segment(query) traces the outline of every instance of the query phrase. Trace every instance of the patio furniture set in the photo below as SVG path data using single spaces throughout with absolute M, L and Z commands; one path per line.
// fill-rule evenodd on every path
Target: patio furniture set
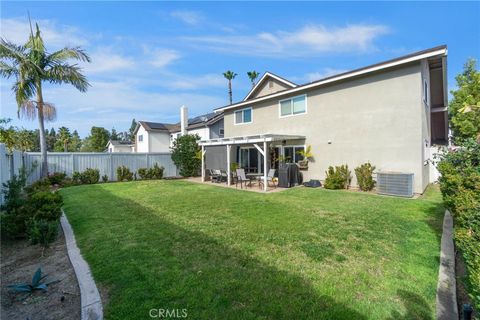
M 251 187 L 256 183 L 258 184 L 259 188 L 262 188 L 265 182 L 265 179 L 262 173 L 246 173 L 244 168 L 239 168 L 234 171 L 232 175 L 233 181 L 237 189 L 239 184 L 240 184 L 241 189 Z M 207 173 L 212 183 L 228 183 L 228 178 L 226 170 L 214 169 L 207 169 Z M 276 170 L 274 169 L 270 169 L 267 176 L 266 180 L 267 186 L 272 185 L 275 189 L 277 185 L 275 176 Z

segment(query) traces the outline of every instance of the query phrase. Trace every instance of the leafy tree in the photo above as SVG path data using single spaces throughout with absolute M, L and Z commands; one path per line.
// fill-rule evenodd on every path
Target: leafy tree
M 109 131 L 102 127 L 95 127 L 95 126 L 91 128 L 90 135 L 86 138 L 82 147 L 82 151 L 95 152 L 103 152 L 105 149 L 110 137 Z
M 48 132 L 48 134 L 46 130 L 46 136 L 47 150 L 49 151 L 53 151 L 54 149 L 55 144 L 56 140 L 56 133 L 54 128 L 51 128 L 50 132 Z
M 23 129 L 16 131 L 15 138 L 16 139 L 15 148 L 16 150 L 25 151 L 34 151 L 35 143 L 34 138 L 35 140 L 35 132 L 31 130 Z
M 237 74 L 229 70 L 225 72 L 224 71 L 223 75 L 228 81 L 229 95 L 229 99 L 231 105 L 233 102 L 232 85 L 232 81 L 237 75 Z
M 255 82 L 259 75 L 259 73 L 255 71 L 250 71 L 252 72 L 247 72 L 247 76 L 248 76 L 251 82 L 253 88 L 255 86 L 256 82 Z
M 0 75 L 6 78 L 15 77 L 15 82 L 12 88 L 15 95 L 18 108 L 18 114 L 30 119 L 37 118 L 39 123 L 41 158 L 41 172 L 44 177 L 48 175 L 47 156 L 47 148 L 44 121 L 53 120 L 56 115 L 56 109 L 52 104 L 44 101 L 42 91 L 42 84 L 46 82 L 56 84 L 69 83 L 82 92 L 87 90 L 89 83 L 76 64 L 67 64 L 70 59 L 91 62 L 89 57 L 81 48 L 65 48 L 50 54 L 46 49 L 37 23 L 35 35 L 32 29 L 27 43 L 23 45 L 17 45 L 4 39 L 0 39 Z
M 465 140 L 471 138 L 480 138 L 480 73 L 476 68 L 476 62 L 474 59 L 470 59 L 465 63 L 463 72 L 456 77 L 457 89 L 451 91 L 453 98 L 450 102 L 449 109 L 450 122 L 453 133 L 453 138 L 456 143 L 460 143 Z
M 128 140 L 133 141 L 135 141 L 135 137 L 134 132 L 136 128 L 137 124 L 136 120 L 134 119 L 132 119 L 132 122 L 130 127 L 129 132 Z
M 119 135 L 115 129 L 116 128 L 112 128 L 110 135 L 110 139 L 113 140 L 120 140 Z
M 59 152 L 68 152 L 69 150 L 69 146 L 72 138 L 72 134 L 71 134 L 69 129 L 65 127 L 60 127 L 57 134 L 56 141 L 54 147 L 54 151 Z
M 0 143 L 4 143 L 6 147 L 10 151 L 14 149 L 15 143 L 15 128 L 11 125 L 7 127 L 7 126 L 11 121 L 11 119 L 0 118 Z
M 173 143 L 171 156 L 172 160 L 179 169 L 181 175 L 185 177 L 194 176 L 198 175 L 201 164 L 201 160 L 196 155 L 200 149 L 200 148 L 197 142 L 201 138 L 196 134 L 194 135 L 188 134 L 176 138 Z
M 82 141 L 77 131 L 78 130 L 74 130 L 72 134 L 71 141 L 70 139 L 69 151 L 73 152 L 77 152 L 80 151 L 82 145 Z

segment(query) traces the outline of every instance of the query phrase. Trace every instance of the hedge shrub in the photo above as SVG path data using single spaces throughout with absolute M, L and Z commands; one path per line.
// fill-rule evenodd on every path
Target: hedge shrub
M 368 162 L 363 164 L 356 168 L 355 169 L 355 174 L 357 179 L 357 183 L 359 187 L 360 190 L 365 191 L 370 191 L 374 188 L 375 184 L 375 182 L 373 179 L 373 171 L 375 170 L 375 166 L 373 166 Z
M 149 169 L 147 168 L 142 168 L 138 169 L 138 174 L 140 178 L 140 179 L 144 180 L 157 179 L 161 179 L 163 178 L 164 170 L 164 166 L 160 167 L 156 162 L 153 167 Z
M 124 181 L 129 181 L 133 180 L 134 175 L 133 174 L 129 169 L 128 167 L 124 166 L 119 166 L 116 171 L 117 177 L 117 181 L 121 182 Z
M 334 167 L 330 166 L 326 172 L 326 177 L 324 185 L 325 189 L 347 189 L 350 184 L 351 180 L 351 172 L 348 168 L 348 164 Z
M 453 215 L 455 223 L 454 237 L 456 246 L 462 254 L 466 264 L 467 272 L 466 286 L 470 296 L 477 310 L 480 310 L 480 145 L 475 140 L 471 139 L 463 144 L 460 148 L 448 152 L 442 156 L 438 165 L 438 169 L 441 174 L 439 181 L 445 205 L 450 209 Z

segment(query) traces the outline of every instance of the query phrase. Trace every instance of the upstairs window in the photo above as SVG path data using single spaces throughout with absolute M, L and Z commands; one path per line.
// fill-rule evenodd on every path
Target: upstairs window
M 301 95 L 303 96 L 299 96 L 279 101 L 279 109 L 280 117 L 284 117 L 293 115 L 302 114 L 306 113 L 306 95 Z
M 141 142 L 143 141 L 143 135 L 139 135 L 138 137 L 138 141 Z
M 251 123 L 252 121 L 252 108 L 247 108 L 241 110 L 235 111 L 234 116 L 234 123 L 236 124 L 240 124 Z

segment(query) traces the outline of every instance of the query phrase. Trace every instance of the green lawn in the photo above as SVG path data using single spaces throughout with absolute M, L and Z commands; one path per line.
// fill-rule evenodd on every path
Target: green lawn
M 109 301 L 105 309 L 106 319 L 149 319 L 149 309 L 187 309 L 189 319 L 428 319 L 435 317 L 435 295 L 439 262 L 439 246 L 443 213 L 439 191 L 431 187 L 422 198 L 416 200 L 378 196 L 354 192 L 299 188 L 277 193 L 263 194 L 204 185 L 177 180 L 118 183 L 72 187 L 61 191 L 65 198 L 64 208 L 72 226 L 82 253 L 90 265 L 97 283 L 108 290 Z

